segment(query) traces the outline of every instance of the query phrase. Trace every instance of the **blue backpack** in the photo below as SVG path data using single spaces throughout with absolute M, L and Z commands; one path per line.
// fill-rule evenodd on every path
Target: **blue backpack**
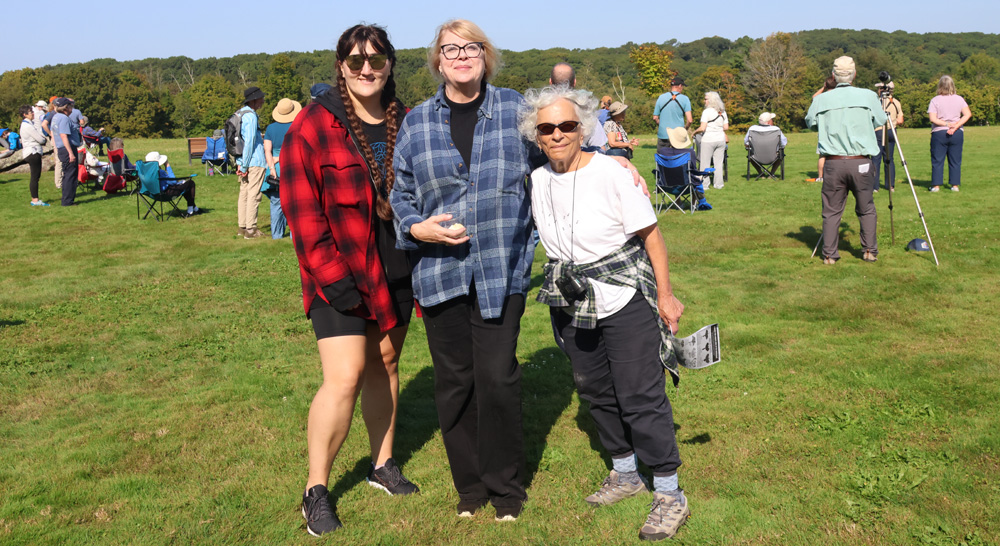
M 6 133 L 4 137 L 7 141 L 9 145 L 9 149 L 12 151 L 20 150 L 22 146 L 21 141 L 19 134 L 12 131 Z M 4 128 L 0 128 L 0 134 L 4 134 L 4 132 L 8 129 Z

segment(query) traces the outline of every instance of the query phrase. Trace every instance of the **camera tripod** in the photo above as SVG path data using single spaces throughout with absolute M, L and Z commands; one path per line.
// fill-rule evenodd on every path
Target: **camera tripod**
M 882 158 L 884 166 L 883 171 L 888 181 L 889 171 L 889 156 L 885 152 L 885 148 L 888 132 L 892 132 L 900 158 L 900 162 L 903 168 L 921 220 L 936 266 L 940 266 L 929 232 L 924 215 L 919 202 L 898 137 L 893 119 L 887 113 L 887 120 L 882 133 Z M 889 197 L 890 225 L 892 245 L 895 245 L 895 241 L 892 191 L 890 186 Z M 811 256 L 814 257 L 823 239 L 822 231 Z M 880 100 L 889 96 L 887 91 L 883 91 Z

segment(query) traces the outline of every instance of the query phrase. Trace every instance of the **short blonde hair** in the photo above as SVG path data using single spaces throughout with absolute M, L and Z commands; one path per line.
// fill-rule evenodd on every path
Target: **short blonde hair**
M 499 71 L 502 66 L 500 51 L 495 47 L 479 26 L 470 21 L 462 19 L 454 19 L 444 22 L 436 31 L 435 38 L 428 48 L 427 54 L 428 68 L 435 79 L 440 82 L 442 78 L 440 68 L 441 60 L 440 56 L 441 38 L 445 32 L 451 32 L 471 42 L 481 42 L 483 46 L 483 55 L 485 63 L 485 70 L 484 77 L 485 81 L 490 81 Z
M 954 81 L 951 76 L 947 75 L 943 75 L 940 79 L 937 86 L 937 93 L 940 95 L 952 95 L 956 94 L 956 87 Z

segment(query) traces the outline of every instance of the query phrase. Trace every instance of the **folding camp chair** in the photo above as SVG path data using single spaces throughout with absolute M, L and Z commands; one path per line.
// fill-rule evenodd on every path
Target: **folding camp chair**
M 693 150 L 686 149 L 667 154 L 655 153 L 656 168 L 653 172 L 656 182 L 654 190 L 654 207 L 658 213 L 665 209 L 675 208 L 683 213 L 688 213 L 683 209 L 687 207 L 692 213 L 696 210 L 711 210 L 711 205 L 705 200 L 701 179 L 696 177 L 702 177 L 714 173 L 714 167 L 701 171 L 694 168 Z
M 210 174 L 210 169 L 212 169 L 212 173 L 224 176 L 227 174 L 228 166 L 228 158 L 225 141 L 223 137 L 218 138 L 206 137 L 206 149 L 202 156 L 201 160 L 205 167 L 206 176 Z
M 85 145 L 81 145 L 77 151 L 78 156 L 77 167 L 77 179 L 80 186 L 85 186 L 90 183 L 94 184 L 90 190 L 95 191 L 103 187 L 107 171 L 107 167 L 100 164 L 96 157 L 89 153 L 88 149 Z
M 701 169 L 700 159 L 701 155 L 701 143 L 704 133 L 698 133 L 693 136 L 694 144 L 694 154 L 695 168 Z M 723 181 L 728 183 L 728 143 L 727 143 L 724 154 L 723 167 Z
M 104 191 L 111 193 L 124 189 L 129 191 L 134 191 L 138 186 L 137 182 L 138 178 L 135 169 L 126 169 L 125 155 L 123 149 L 112 150 L 108 150 L 109 169 L 107 177 L 104 184 Z M 128 185 L 133 183 L 133 188 L 129 190 Z
M 746 178 L 750 179 L 750 168 L 753 164 L 759 171 L 757 179 L 765 178 L 777 179 L 776 169 L 780 166 L 780 178 L 784 180 L 784 150 L 781 144 L 781 134 L 780 130 L 764 131 L 758 131 L 750 130 L 748 134 L 749 147 L 747 149 L 747 171 Z
M 184 195 L 183 193 L 176 196 L 169 196 L 161 191 L 161 179 L 159 175 L 159 166 L 158 162 L 137 161 L 136 166 L 140 189 L 137 193 L 137 217 L 144 220 L 152 212 L 157 221 L 162 221 L 164 217 L 164 203 L 169 203 L 173 210 L 177 212 L 183 219 L 188 215 L 176 205 Z M 164 179 L 162 180 L 189 180 L 197 175 L 187 177 Z M 141 213 L 140 202 L 144 202 L 147 206 L 145 214 Z M 170 210 L 165 211 L 169 214 Z

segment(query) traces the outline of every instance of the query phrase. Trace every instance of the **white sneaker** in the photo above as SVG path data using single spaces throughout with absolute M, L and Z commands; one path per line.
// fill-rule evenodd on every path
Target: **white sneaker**
M 932 186 L 929 191 L 932 192 L 938 192 L 940 191 L 940 187 L 938 186 Z
M 959 186 L 951 186 L 950 190 L 954 192 L 958 192 L 960 191 Z

